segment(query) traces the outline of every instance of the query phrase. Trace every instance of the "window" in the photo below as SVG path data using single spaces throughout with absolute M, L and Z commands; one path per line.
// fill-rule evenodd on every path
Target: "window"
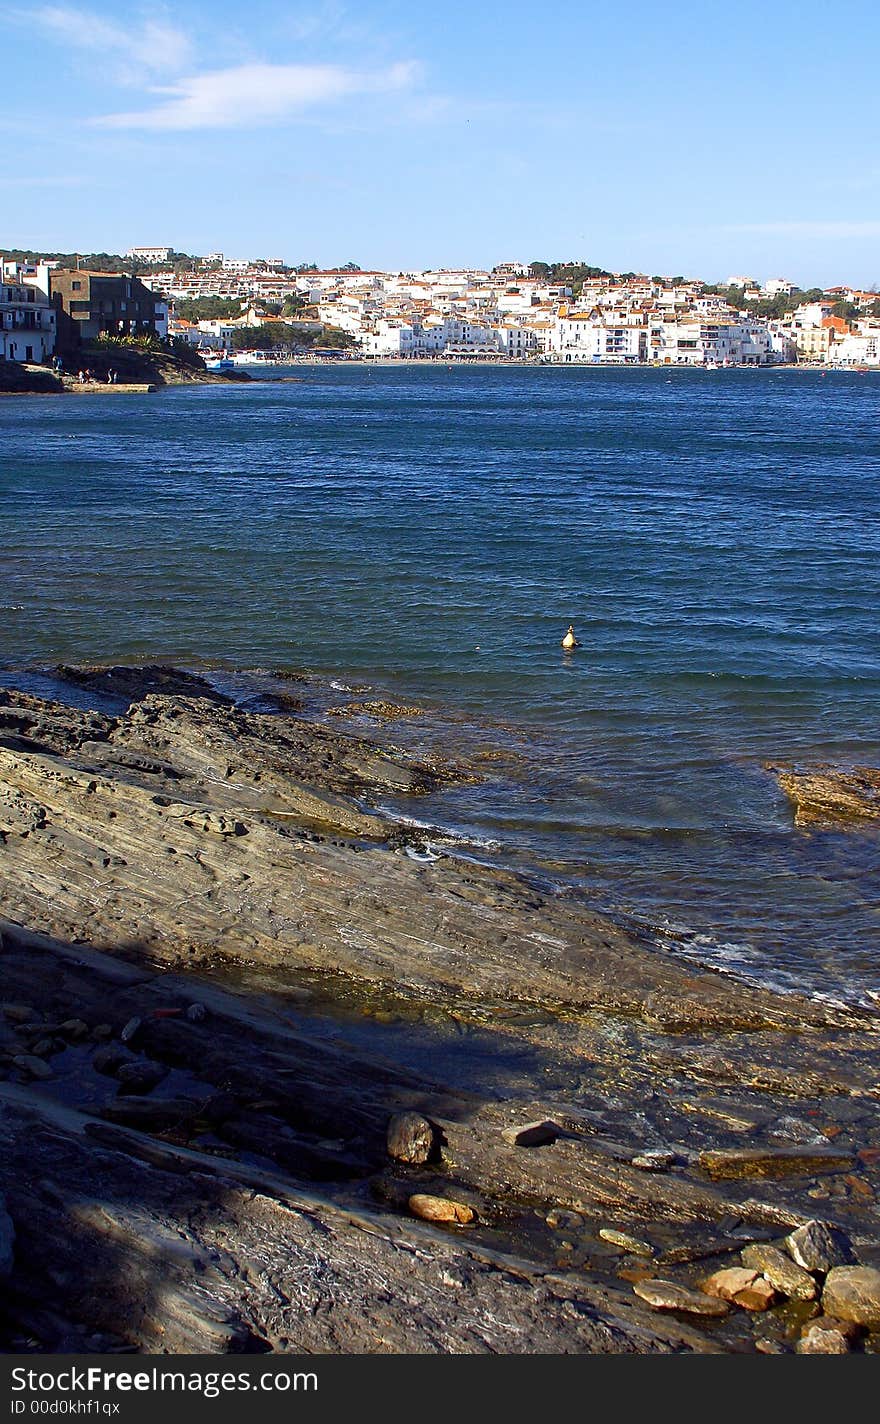
M 71 286 L 71 290 L 75 291 L 79 291 L 82 289 L 82 285 L 81 281 L 72 281 Z

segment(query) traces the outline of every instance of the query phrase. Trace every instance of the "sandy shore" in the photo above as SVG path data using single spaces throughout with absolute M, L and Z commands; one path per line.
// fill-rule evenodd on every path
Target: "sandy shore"
M 556 895 L 516 873 L 425 853 L 423 835 L 376 813 L 389 790 L 425 812 L 433 788 L 485 774 L 485 765 L 403 752 L 393 742 L 394 708 L 375 740 L 302 716 L 296 678 L 272 715 L 242 712 L 193 675 L 166 669 L 63 670 L 72 689 L 122 697 L 129 710 L 114 716 L 0 691 L 0 896 L 4 987 L 0 1033 L 0 1183 L 17 1237 L 2 1341 L 7 1349 L 31 1337 L 44 1349 L 431 1351 L 628 1351 L 793 1349 L 817 1302 L 775 1296 L 771 1310 L 720 1309 L 717 1317 L 653 1309 L 633 1288 L 654 1277 L 693 1291 L 715 1267 L 739 1266 L 743 1247 L 773 1241 L 815 1216 L 833 1220 L 864 1264 L 880 1265 L 880 1112 L 876 1084 L 877 1015 L 759 990 L 681 962 L 572 895 Z M 413 1196 L 453 1203 L 459 1222 L 446 1226 L 423 1220 Z M 388 1127 L 405 1111 L 423 1126 L 413 1133 Z M 876 1348 L 864 1332 L 853 1348 Z

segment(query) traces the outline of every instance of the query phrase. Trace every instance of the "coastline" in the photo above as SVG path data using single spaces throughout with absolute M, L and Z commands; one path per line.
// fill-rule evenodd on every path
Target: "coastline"
M 245 711 L 195 673 L 150 668 L 58 670 L 70 703 L 0 689 L 0 764 L 3 787 L 4 1100 L 7 1144 L 0 1185 L 30 1252 L 13 1276 L 13 1313 L 48 1330 L 41 1270 L 52 1259 L 91 1280 L 104 1263 L 107 1295 L 59 1286 L 52 1307 L 74 1337 L 97 1331 L 113 1349 L 120 1319 L 134 1321 L 124 1344 L 215 1352 L 262 1339 L 273 1349 L 309 1348 L 309 1324 L 242 1277 L 240 1263 L 253 1250 L 309 1253 L 317 1231 L 339 1305 L 329 1349 L 624 1351 L 754 1349 L 757 1338 L 790 1350 L 810 1312 L 791 1300 L 764 1315 L 733 1309 L 717 1319 L 654 1312 L 632 1292 L 639 1279 L 658 1275 L 691 1291 L 716 1266 L 739 1265 L 739 1251 L 823 1215 L 847 1232 L 866 1263 L 880 1262 L 880 1114 L 870 1089 L 879 1017 L 753 987 L 674 958 L 656 941 L 595 912 L 585 896 L 559 895 L 523 874 L 425 850 L 425 832 L 376 811 L 390 789 L 423 810 L 436 790 L 486 773 L 477 762 L 402 750 L 392 729 L 419 709 L 395 707 L 369 739 L 343 720 L 315 721 L 302 707 L 302 676 L 265 712 Z M 427 1120 L 432 1138 L 427 1160 L 403 1161 L 386 1146 L 387 1120 L 403 1110 Z M 413 1192 L 437 1196 L 474 1213 L 467 1226 L 424 1224 L 409 1205 Z M 185 1277 L 198 1256 L 220 1314 L 194 1306 Z M 86 1204 L 96 1152 L 103 1162 L 101 1207 Z M 233 1266 L 224 1274 L 204 1251 L 221 1233 Z M 302 1290 L 320 1302 L 321 1279 L 309 1277 Z M 601 1230 L 635 1239 L 635 1248 L 602 1238 Z M 416 1279 L 406 1262 L 417 1248 L 424 1263 Z M 41 1185 L 47 1176 L 63 1183 L 53 1199 Z M 148 1300 L 170 1281 L 162 1310 Z

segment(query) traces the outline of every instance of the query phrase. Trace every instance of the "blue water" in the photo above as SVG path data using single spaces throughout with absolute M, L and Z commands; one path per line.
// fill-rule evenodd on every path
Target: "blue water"
M 523 760 L 418 810 L 419 815 L 496 846 L 516 861 L 659 929 L 670 948 L 763 980 L 853 999 L 880 983 L 878 835 L 796 832 L 788 804 L 763 766 L 767 759 L 880 765 L 878 617 L 880 610 L 880 377 L 829 373 L 344 366 L 304 368 L 296 382 L 180 389 L 145 397 L 6 398 L 0 405 L 1 662 L 14 669 L 74 660 L 164 660 L 242 668 L 301 667 L 420 699 L 459 716 L 460 737 L 472 746 L 476 727 L 503 722 Z M 570 620 L 584 646 L 569 658 L 557 646 Z

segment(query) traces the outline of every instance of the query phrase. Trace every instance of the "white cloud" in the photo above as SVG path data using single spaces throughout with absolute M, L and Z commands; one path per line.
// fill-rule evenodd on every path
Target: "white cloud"
M 253 63 L 181 78 L 173 85 L 152 90 L 160 99 L 153 107 L 133 112 L 112 114 L 93 120 L 98 125 L 111 128 L 133 128 L 155 130 L 186 130 L 248 127 L 291 118 L 316 105 L 328 103 L 347 96 L 396 92 L 409 88 L 418 76 L 419 65 L 409 62 L 372 72 L 360 72 L 335 65 L 289 65 Z
M 106 19 L 92 11 L 65 5 L 46 5 L 27 12 L 22 18 L 40 27 L 48 37 L 73 49 L 102 54 L 125 66 L 120 76 L 128 81 L 144 76 L 178 71 L 189 63 L 191 56 L 191 42 L 184 32 L 159 14 L 132 24 L 124 24 Z

